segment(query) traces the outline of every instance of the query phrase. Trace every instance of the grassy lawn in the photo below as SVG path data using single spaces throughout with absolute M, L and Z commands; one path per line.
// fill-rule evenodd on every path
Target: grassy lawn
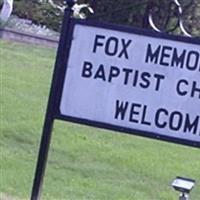
M 74 200 L 174 200 L 178 199 L 178 193 L 174 192 L 170 185 L 171 181 L 178 175 L 196 179 L 197 185 L 191 195 L 191 200 L 198 200 L 200 196 L 200 150 L 194 148 L 171 144 L 164 142 L 126 135 L 65 122 L 56 121 L 54 127 L 47 167 L 42 193 L 42 199 L 49 200 L 59 199 Z M 55 51 L 51 49 L 46 49 L 33 46 L 1 41 L 0 39 L 0 75 L 1 85 L 0 92 L 1 96 L 0 101 L 1 108 L 0 123 L 0 199 L 7 195 L 19 199 L 29 199 L 30 195 L 43 123 L 48 96 L 51 78 L 55 57 Z

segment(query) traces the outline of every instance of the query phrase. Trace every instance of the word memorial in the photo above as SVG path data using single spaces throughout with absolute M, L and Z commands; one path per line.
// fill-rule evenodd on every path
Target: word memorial
M 68 60 L 63 89 L 61 96 L 60 111 L 61 115 L 73 121 L 79 121 L 82 123 L 140 135 L 175 142 L 197 146 L 200 144 L 200 45 L 199 41 L 195 42 L 189 38 L 161 35 L 155 35 L 132 30 L 118 30 L 117 27 L 113 29 L 102 26 L 79 23 L 74 23 L 71 35 L 72 39 Z

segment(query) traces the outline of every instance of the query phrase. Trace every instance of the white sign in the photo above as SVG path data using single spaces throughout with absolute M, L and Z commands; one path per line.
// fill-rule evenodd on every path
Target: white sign
M 185 42 L 147 36 L 131 33 L 123 32 L 102 28 L 77 24 L 74 27 L 71 47 L 68 61 L 60 107 L 60 111 L 62 115 L 106 124 L 136 130 L 143 131 L 150 135 L 152 133 L 172 138 L 200 142 L 200 45 Z

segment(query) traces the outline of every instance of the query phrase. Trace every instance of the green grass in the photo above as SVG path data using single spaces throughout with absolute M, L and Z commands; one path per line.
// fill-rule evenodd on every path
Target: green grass
M 112 132 L 65 122 L 56 121 L 54 125 L 53 135 L 50 149 L 47 167 L 42 193 L 42 199 L 49 200 L 53 199 L 80 200 L 173 200 L 177 199 L 178 195 L 170 186 L 172 179 L 178 175 L 189 177 L 197 180 L 197 185 L 191 195 L 193 200 L 198 200 L 200 196 L 200 153 L 199 149 L 172 144 L 144 138 L 116 133 Z M 1 107 L 0 126 L 1 130 L 0 137 L 0 192 L 5 196 L 12 196 L 18 199 L 29 199 L 33 180 L 37 156 L 48 96 L 51 78 L 55 57 L 55 51 L 51 49 L 47 49 L 14 43 L 0 41 L 1 93 L 0 103 Z

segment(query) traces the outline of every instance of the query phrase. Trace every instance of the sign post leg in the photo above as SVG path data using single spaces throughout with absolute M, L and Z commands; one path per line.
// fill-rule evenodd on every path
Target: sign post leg
M 31 196 L 31 200 L 39 200 L 41 192 L 43 181 L 44 176 L 47 162 L 48 154 L 51 138 L 52 133 L 52 129 L 55 117 L 55 111 L 56 97 L 55 99 L 57 92 L 57 84 L 59 80 L 58 76 L 59 72 L 63 66 L 63 54 L 62 56 L 63 48 L 65 51 L 67 44 L 66 46 L 67 41 L 68 29 L 72 13 L 71 6 L 65 10 L 65 11 L 61 34 L 59 44 L 55 66 L 53 76 L 52 83 L 54 83 L 51 87 L 49 99 L 43 129 L 40 146 L 35 174 L 32 190 Z
M 36 200 L 40 199 L 40 194 L 43 181 L 47 160 L 49 148 L 51 137 L 52 133 L 53 121 L 52 117 L 48 114 L 47 114 L 48 116 L 46 117 L 42 135 L 39 152 L 37 165 L 35 175 L 33 187 L 32 189 L 31 200 Z

